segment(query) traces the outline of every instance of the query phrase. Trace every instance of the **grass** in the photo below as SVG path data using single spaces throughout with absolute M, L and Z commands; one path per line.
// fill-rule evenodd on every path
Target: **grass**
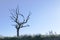
M 25 36 L 15 37 L 8 37 L 0 38 L 0 40 L 60 40 L 60 35 L 38 35 L 30 36 L 32 35 L 27 36 L 29 35 L 23 35 Z

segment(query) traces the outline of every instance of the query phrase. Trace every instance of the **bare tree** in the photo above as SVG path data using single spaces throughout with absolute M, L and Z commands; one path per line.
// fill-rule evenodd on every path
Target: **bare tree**
M 17 9 L 12 9 L 13 12 L 12 13 L 10 9 L 11 16 L 10 16 L 13 22 L 15 22 L 15 25 L 14 25 L 17 31 L 17 37 L 19 37 L 19 29 L 21 29 L 21 28 L 29 26 L 30 25 L 23 25 L 27 23 L 30 17 L 30 12 L 26 19 L 24 16 L 24 15 L 19 12 L 19 8 L 15 8 Z M 19 19 L 20 15 L 23 19 L 23 21 L 20 21 Z

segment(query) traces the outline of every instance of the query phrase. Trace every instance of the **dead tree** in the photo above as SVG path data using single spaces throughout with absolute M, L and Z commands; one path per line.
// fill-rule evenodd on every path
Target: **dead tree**
M 19 29 L 21 29 L 21 28 L 29 26 L 30 25 L 23 25 L 27 23 L 30 17 L 30 12 L 26 19 L 24 16 L 24 15 L 19 12 L 19 8 L 17 8 L 12 10 L 13 12 L 10 11 L 11 15 L 12 16 L 10 16 L 13 22 L 15 22 L 15 24 L 14 25 L 17 31 L 17 37 L 19 37 Z M 23 19 L 23 21 L 20 21 L 19 19 L 20 15 Z

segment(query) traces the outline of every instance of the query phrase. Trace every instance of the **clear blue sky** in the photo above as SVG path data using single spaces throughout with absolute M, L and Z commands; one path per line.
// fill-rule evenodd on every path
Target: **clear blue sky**
M 20 29 L 20 35 L 22 35 L 29 34 L 27 35 L 32 34 L 43 34 L 48 33 L 51 29 L 54 33 L 55 32 L 59 34 L 60 34 L 60 0 L 0 0 L 0 35 L 7 36 L 15 36 L 16 34 L 16 30 L 14 26 L 12 26 L 13 22 L 12 24 L 10 17 L 10 13 L 9 9 L 13 9 L 17 7 L 18 4 L 21 12 L 21 13 L 25 15 L 26 17 L 29 13 L 30 10 L 32 13 L 31 17 L 30 15 L 30 21 L 29 19 L 28 23 L 30 26 L 31 27 L 27 27 Z

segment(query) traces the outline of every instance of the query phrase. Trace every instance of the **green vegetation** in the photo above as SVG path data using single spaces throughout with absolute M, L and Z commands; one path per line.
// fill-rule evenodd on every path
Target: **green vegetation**
M 24 35 L 26 36 L 14 37 L 10 37 L 0 38 L 0 40 L 60 40 L 60 35 L 40 35 L 30 36 Z

